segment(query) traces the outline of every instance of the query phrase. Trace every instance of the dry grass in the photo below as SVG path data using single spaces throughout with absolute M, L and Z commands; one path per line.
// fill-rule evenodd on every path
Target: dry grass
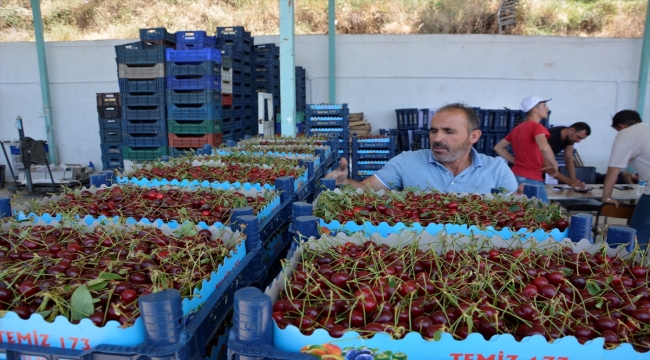
M 242 25 L 254 35 L 279 34 L 279 0 L 41 0 L 46 41 L 55 41 L 138 38 L 138 29 L 148 27 L 165 27 L 169 30 L 205 30 L 213 34 L 217 26 Z M 497 33 L 495 16 L 501 0 L 337 0 L 337 32 L 349 34 Z M 643 0 L 522 0 L 517 14 L 518 24 L 509 33 L 525 35 L 586 36 L 607 37 L 642 37 L 647 2 Z M 33 41 L 32 18 L 29 0 L 2 0 L 0 7 L 0 41 Z M 328 27 L 327 0 L 297 0 L 295 6 L 295 29 L 297 34 L 326 34 Z

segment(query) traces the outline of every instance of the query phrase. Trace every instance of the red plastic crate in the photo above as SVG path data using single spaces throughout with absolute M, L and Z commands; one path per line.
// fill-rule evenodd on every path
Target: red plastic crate
M 209 144 L 213 146 L 220 146 L 222 142 L 223 133 L 213 133 L 215 134 L 196 135 L 174 134 L 168 134 L 168 141 L 170 147 L 182 148 L 197 148 L 201 147 L 205 144 Z
M 232 104 L 233 98 L 232 94 L 222 94 L 222 106 L 231 106 Z

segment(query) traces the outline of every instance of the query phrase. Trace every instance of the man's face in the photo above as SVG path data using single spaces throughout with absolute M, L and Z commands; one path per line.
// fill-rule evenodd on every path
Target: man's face
M 587 138 L 586 130 L 579 131 L 575 131 L 575 129 L 571 128 L 572 132 L 570 132 L 567 138 L 567 141 L 571 144 L 578 143 L 583 140 Z
M 541 102 L 534 107 L 534 111 L 543 119 L 547 119 L 548 118 L 548 114 L 550 110 L 547 105 L 546 102 Z
M 429 136 L 432 154 L 436 161 L 443 163 L 453 162 L 465 154 L 469 152 L 471 147 L 479 138 L 481 134 L 480 130 L 475 130 L 469 133 L 469 123 L 463 111 L 454 109 L 448 109 L 436 113 L 431 120 Z

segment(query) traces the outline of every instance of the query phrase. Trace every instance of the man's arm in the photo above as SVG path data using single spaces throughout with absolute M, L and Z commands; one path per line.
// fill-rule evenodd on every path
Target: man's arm
M 611 195 L 619 174 L 622 168 L 614 167 L 609 166 L 605 177 L 603 190 L 602 195 L 602 203 L 613 203 L 617 208 L 619 204 L 617 200 L 611 199 Z
M 579 180 L 570 178 L 562 174 L 561 172 L 552 170 L 550 164 L 546 161 L 544 161 L 544 168 L 547 170 L 543 170 L 552 177 L 558 180 L 575 188 L 582 189 L 584 190 L 586 188 L 586 184 Z
M 509 140 L 508 142 L 505 138 L 501 140 L 493 147 L 493 149 L 497 154 L 505 159 L 510 163 L 514 164 L 515 163 L 515 159 L 513 155 L 507 150 L 507 148 L 510 144 Z
M 573 145 L 568 145 L 564 150 L 564 155 L 565 165 L 570 178 L 574 180 L 578 180 L 577 179 L 575 168 L 575 162 L 573 154 L 574 149 Z
M 349 185 L 358 188 L 371 188 L 374 190 L 389 189 L 375 176 L 371 176 L 367 178 L 360 182 L 352 179 L 348 179 L 348 162 L 346 158 L 341 158 L 339 165 L 339 167 L 326 175 L 325 174 L 325 178 L 332 179 L 336 179 L 336 185 Z
M 555 172 L 558 172 L 558 167 L 559 167 L 552 149 L 548 143 L 547 139 L 545 134 L 539 134 L 535 136 L 535 140 L 542 154 L 544 159 L 551 165 L 545 167 L 541 170 L 551 169 Z

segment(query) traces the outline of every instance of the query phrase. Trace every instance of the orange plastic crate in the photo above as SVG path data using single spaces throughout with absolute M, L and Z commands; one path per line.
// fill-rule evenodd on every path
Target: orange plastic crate
M 168 134 L 169 146 L 179 148 L 197 148 L 201 147 L 205 144 L 209 144 L 213 146 L 220 146 L 222 142 L 223 134 L 221 133 L 215 133 L 213 134 L 196 135 L 174 134 Z

